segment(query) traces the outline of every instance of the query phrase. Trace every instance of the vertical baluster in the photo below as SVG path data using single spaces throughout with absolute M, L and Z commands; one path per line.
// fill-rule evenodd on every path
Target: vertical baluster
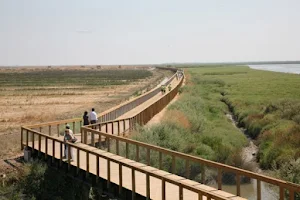
M 186 165 L 185 166 L 186 174 L 185 174 L 187 179 L 189 179 L 190 175 L 190 162 L 187 158 L 186 160 Z
M 55 159 L 55 140 L 52 140 L 52 163 L 54 163 Z
M 162 178 L 162 200 L 165 200 L 166 199 L 165 190 L 165 180 L 166 179 Z
M 139 159 L 139 147 L 137 143 L 136 145 L 136 160 L 138 163 Z
M 51 125 L 49 125 L 49 136 L 51 136 Z
M 150 200 L 150 178 L 149 173 L 146 173 L 146 196 L 147 200 Z
M 162 167 L 162 152 L 159 152 L 159 168 L 161 171 Z
M 96 183 L 98 183 L 99 177 L 100 176 L 99 167 L 100 163 L 99 165 L 99 155 L 96 155 Z
M 76 175 L 78 175 L 80 170 L 80 151 L 78 147 L 77 150 L 77 164 Z
M 175 174 L 176 168 L 176 160 L 175 155 L 172 155 L 172 173 Z
M 257 200 L 261 200 L 261 181 L 257 179 Z
M 125 146 L 126 144 L 125 148 L 126 154 L 126 158 L 130 157 L 129 156 L 129 145 L 126 141 L 126 143 Z
M 240 191 L 241 191 L 240 188 L 240 174 L 236 174 L 236 180 L 237 186 L 236 184 L 237 188 L 237 196 L 241 196 Z
M 107 187 L 109 190 L 110 186 L 110 159 L 107 159 Z
M 135 171 L 132 167 L 132 200 L 135 200 L 135 196 L 136 194 L 135 193 L 136 189 L 135 185 L 136 187 L 135 182 Z
M 57 124 L 57 137 L 61 136 L 60 135 L 59 130 L 59 124 Z
M 123 183 L 122 179 L 123 181 L 122 177 L 123 179 L 122 174 L 122 165 L 123 164 L 119 163 L 119 193 L 120 197 L 122 193 L 122 187 Z
M 147 148 L 147 165 L 150 165 L 150 148 Z
M 88 177 L 89 171 L 89 153 L 90 152 L 86 151 L 86 177 Z

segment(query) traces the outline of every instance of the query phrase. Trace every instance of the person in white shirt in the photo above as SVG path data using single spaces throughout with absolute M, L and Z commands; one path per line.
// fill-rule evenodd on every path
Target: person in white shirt
M 92 112 L 90 114 L 90 123 L 93 124 L 97 123 L 97 119 L 98 121 L 97 117 L 97 113 L 96 113 L 94 108 L 92 108 Z

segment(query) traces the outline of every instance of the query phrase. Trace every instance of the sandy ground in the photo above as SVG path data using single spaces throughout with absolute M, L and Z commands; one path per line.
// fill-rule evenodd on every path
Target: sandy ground
M 150 85 L 155 88 L 157 82 L 157 78 L 162 76 L 162 73 L 170 73 L 167 71 L 162 71 L 152 70 L 153 76 L 150 78 L 133 82 L 129 85 L 123 85 L 99 87 L 92 87 L 87 90 L 80 89 L 80 86 L 64 87 L 46 90 L 42 90 L 32 91 L 29 93 L 19 88 L 10 88 L 11 92 L 5 90 L 5 94 L 1 90 L 0 103 L 0 172 L 4 160 L 7 160 L 13 157 L 17 157 L 20 153 L 20 129 L 21 125 L 38 123 L 63 119 L 67 119 L 81 116 L 85 110 L 90 110 L 93 106 L 98 113 L 106 110 L 130 98 L 133 93 L 140 90 Z M 27 68 L 14 69 L 8 68 L 7 70 L 16 72 L 30 70 L 36 70 L 36 68 L 27 67 Z M 0 72 L 4 72 L 3 68 Z

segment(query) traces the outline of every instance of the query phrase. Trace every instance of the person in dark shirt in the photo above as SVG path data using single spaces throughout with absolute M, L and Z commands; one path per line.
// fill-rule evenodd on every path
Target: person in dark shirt
M 89 120 L 88 113 L 89 112 L 85 111 L 83 117 L 83 124 L 84 126 L 89 125 Z

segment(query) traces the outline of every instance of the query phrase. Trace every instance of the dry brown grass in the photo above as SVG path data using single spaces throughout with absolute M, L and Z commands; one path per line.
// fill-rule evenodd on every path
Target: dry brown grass
M 178 124 L 183 127 L 187 129 L 190 129 L 191 125 L 189 121 L 185 115 L 181 111 L 175 110 L 168 110 L 170 111 L 166 112 L 164 118 L 163 116 L 163 121 L 170 122 L 174 122 L 172 123 Z
M 81 116 L 85 110 L 90 110 L 93 106 L 98 113 L 102 112 L 116 105 L 129 98 L 134 92 L 150 85 L 155 86 L 157 83 L 157 78 L 162 76 L 161 72 L 169 75 L 167 71 L 159 71 L 153 70 L 153 77 L 142 80 L 136 82 L 132 82 L 128 85 L 113 85 L 97 87 L 84 88 L 75 85 L 71 87 L 69 86 L 48 87 L 19 87 L 1 88 L 0 94 L 0 159 L 7 158 L 20 153 L 20 129 L 21 125 L 72 118 Z M 25 72 L 27 70 L 36 70 L 39 68 L 31 67 L 25 68 L 12 68 L 7 69 L 10 73 L 14 71 L 17 73 Z M 86 70 L 87 67 L 76 67 L 82 70 Z M 1 73 L 6 73 L 5 69 L 1 69 Z M 61 70 L 65 70 L 66 68 L 62 66 Z M 102 70 L 105 66 L 101 67 Z

